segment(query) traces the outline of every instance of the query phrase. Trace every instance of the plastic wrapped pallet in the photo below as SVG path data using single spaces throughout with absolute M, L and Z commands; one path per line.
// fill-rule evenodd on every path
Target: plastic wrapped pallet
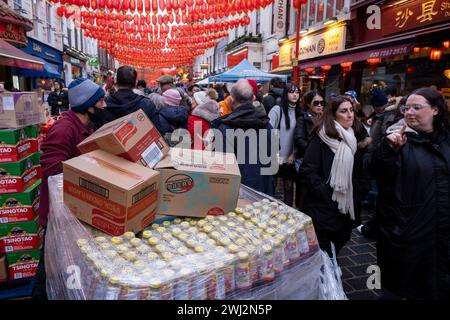
M 86 299 L 173 300 L 240 299 L 345 299 L 337 264 L 319 249 L 311 218 L 265 195 L 241 185 L 239 207 L 234 211 L 222 216 L 209 216 L 204 219 L 188 218 L 177 218 L 154 223 L 139 235 L 128 232 L 119 237 L 115 237 L 94 233 L 75 218 L 63 204 L 62 195 L 62 175 L 49 178 L 50 194 L 50 210 L 46 241 L 46 265 L 48 293 L 51 299 Z

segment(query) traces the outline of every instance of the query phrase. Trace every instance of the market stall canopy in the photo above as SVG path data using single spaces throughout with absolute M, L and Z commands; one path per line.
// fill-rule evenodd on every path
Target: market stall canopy
M 246 59 L 245 59 L 230 70 L 218 75 L 209 78 L 209 82 L 233 82 L 237 81 L 241 79 L 252 79 L 258 82 L 266 82 L 270 81 L 273 77 L 278 77 L 285 81 L 287 80 L 287 76 L 283 75 L 278 75 L 264 72 L 255 67 Z
M 42 60 L 25 53 L 19 49 L 10 44 L 5 41 L 0 39 L 0 65 L 4 65 L 8 66 L 33 70 L 44 70 L 44 63 Z
M 201 85 L 206 85 L 210 83 L 216 83 L 221 81 L 215 81 L 211 78 L 217 77 L 220 75 L 215 75 L 217 76 L 211 76 L 213 77 L 206 78 L 196 83 L 196 84 Z
M 42 70 L 35 70 L 22 68 L 18 68 L 17 71 L 17 75 L 21 76 L 38 77 L 44 77 L 61 79 L 61 75 L 59 71 L 59 66 L 55 64 L 48 62 L 41 58 L 37 57 L 33 57 L 33 59 L 35 59 L 39 61 L 44 64 L 44 69 Z

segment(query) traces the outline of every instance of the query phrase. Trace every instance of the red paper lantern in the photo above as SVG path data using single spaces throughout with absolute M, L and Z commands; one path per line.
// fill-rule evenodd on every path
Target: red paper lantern
M 430 60 L 435 61 L 440 60 L 442 56 L 442 50 L 437 48 L 433 48 L 430 53 Z
M 324 71 L 328 71 L 333 67 L 330 65 L 324 65 L 320 67 L 322 68 L 321 69 Z

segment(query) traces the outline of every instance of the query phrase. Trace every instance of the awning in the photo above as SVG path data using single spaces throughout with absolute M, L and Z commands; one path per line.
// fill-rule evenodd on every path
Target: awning
M 289 74 L 293 71 L 293 67 L 291 66 L 283 66 L 279 67 L 270 71 L 273 74 Z
M 3 40 L 0 39 L 0 65 L 4 65 L 8 66 L 33 70 L 44 70 L 44 63 L 37 58 L 30 55 L 24 52 Z
M 55 64 L 48 62 L 43 59 L 38 57 L 33 57 L 38 60 L 44 64 L 44 70 L 33 70 L 21 68 L 17 68 L 16 70 L 16 74 L 20 76 L 38 77 L 42 77 L 62 79 L 59 70 L 59 66 Z
M 319 67 L 325 65 L 334 65 L 339 64 L 345 62 L 349 62 L 362 61 L 367 59 L 376 58 L 384 58 L 397 55 L 406 55 L 410 54 L 414 44 L 410 43 L 406 44 L 401 44 L 393 46 L 376 49 L 369 50 L 358 52 L 358 48 L 354 48 L 347 50 L 343 52 L 338 56 L 311 61 L 305 62 L 300 62 L 300 69 L 310 68 L 314 68 Z

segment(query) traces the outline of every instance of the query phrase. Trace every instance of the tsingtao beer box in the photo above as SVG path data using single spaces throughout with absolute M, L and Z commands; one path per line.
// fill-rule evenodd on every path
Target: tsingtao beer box
M 64 162 L 63 167 L 64 178 L 63 187 L 64 203 L 78 219 L 108 234 L 116 236 L 121 235 L 127 231 L 140 232 L 154 220 L 157 208 L 159 173 L 151 169 L 106 152 L 102 150 L 96 150 Z
M 83 154 L 95 150 L 100 149 L 124 158 L 130 161 L 139 163 L 150 168 L 151 168 L 168 153 L 169 147 L 154 125 L 141 109 L 133 113 L 106 124 L 99 129 L 93 134 L 80 143 L 78 147 Z
M 41 167 L 39 163 L 40 159 L 40 153 L 38 152 L 16 162 L 0 163 L 0 194 L 19 193 L 24 191 L 38 181 L 41 177 Z
M 25 127 L 16 129 L 4 129 L 0 130 L 0 163 L 7 162 L 15 162 L 20 160 L 38 151 L 38 141 L 37 126 L 29 126 Z
M 0 224 L 32 221 L 37 215 L 40 202 L 40 190 L 41 180 L 38 180 L 35 184 L 30 187 L 23 192 L 19 193 L 7 194 L 0 194 Z
M 163 215 L 202 217 L 209 215 L 222 215 L 235 209 L 239 195 L 241 177 L 235 155 L 217 152 L 213 154 L 207 151 L 172 148 L 168 156 L 158 163 L 155 168 L 160 174 L 160 193 L 158 207 L 158 214 Z
M 0 94 L 0 128 L 16 128 L 24 126 L 39 124 L 41 120 L 41 115 L 42 111 L 39 105 L 36 92 L 5 92 Z

